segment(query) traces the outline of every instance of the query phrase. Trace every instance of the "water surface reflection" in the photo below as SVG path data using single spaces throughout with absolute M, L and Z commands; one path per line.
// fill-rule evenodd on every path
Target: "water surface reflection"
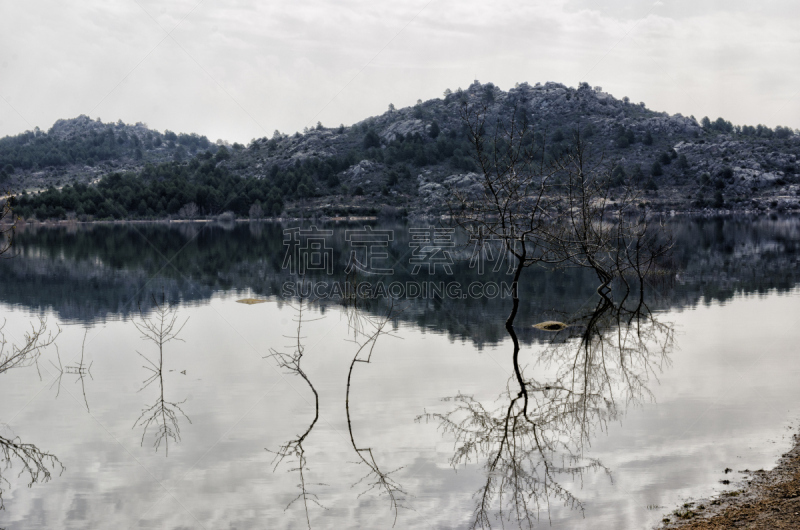
M 20 256 L 1 262 L 3 309 L 18 339 L 39 314 L 48 320 L 38 342 L 39 371 L 31 356 L 2 375 L 0 418 L 8 423 L 0 443 L 11 468 L 4 471 L 6 509 L 0 527 L 477 527 L 642 528 L 659 518 L 642 507 L 674 505 L 680 497 L 719 487 L 715 473 L 727 468 L 767 466 L 782 449 L 781 430 L 800 404 L 790 396 L 800 368 L 791 354 L 799 337 L 787 320 L 797 309 L 797 221 L 687 222 L 674 225 L 678 277 L 664 278 L 626 293 L 622 288 L 598 294 L 592 271 L 532 271 L 522 283 L 519 317 L 509 335 L 506 300 L 288 301 L 280 296 L 283 254 L 281 227 L 238 225 L 234 230 L 142 227 L 160 252 L 122 226 L 19 233 Z M 474 276 L 465 262 L 456 262 L 452 275 L 468 283 Z M 534 328 L 534 324 L 552 319 L 567 325 L 555 333 Z M 176 270 L 163 266 L 168 249 L 187 248 L 175 257 Z M 245 295 L 269 301 L 247 307 L 234 301 Z M 31 447 L 29 468 L 11 447 Z M 130 425 L 142 413 L 142 395 L 150 395 L 135 432 Z M 65 331 L 46 349 L 48 332 Z M 10 363 L 11 335 L 0 363 Z M 41 391 L 56 382 L 60 397 Z M 750 335 L 743 335 L 743 322 L 752 322 Z M 346 260 L 343 243 L 336 260 Z

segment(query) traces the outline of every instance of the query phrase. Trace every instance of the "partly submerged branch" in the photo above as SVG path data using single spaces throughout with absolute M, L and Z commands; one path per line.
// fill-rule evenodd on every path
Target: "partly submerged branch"
M 62 378 L 64 374 L 73 375 L 77 376 L 75 383 L 80 382 L 83 399 L 88 412 L 90 412 L 86 391 L 85 382 L 87 376 L 92 379 L 91 368 L 94 362 L 91 362 L 87 365 L 85 361 L 85 354 L 86 338 L 88 334 L 88 328 L 85 332 L 82 345 L 81 356 L 79 362 L 67 365 L 66 367 L 62 364 L 59 350 L 56 344 L 56 357 L 59 365 L 57 365 L 51 361 L 49 362 L 58 373 L 57 377 L 50 387 L 57 386 L 56 399 L 60 395 Z
M 9 344 L 4 331 L 5 321 L 0 328 L 0 374 L 15 368 L 37 365 L 42 350 L 53 344 L 61 331 L 60 327 L 56 326 L 56 331 L 48 330 L 46 318 L 40 316 L 38 324 L 30 323 L 30 329 L 25 331 L 21 344 Z
M 61 474 L 65 468 L 56 455 L 40 450 L 36 445 L 24 443 L 17 437 L 13 438 L 7 438 L 0 436 L 0 453 L 2 469 L 10 469 L 15 462 L 22 466 L 19 475 L 27 475 L 29 488 L 36 483 L 48 482 L 52 477 L 51 470 L 60 469 Z M 4 509 L 2 485 L 10 483 L 0 474 L 0 510 Z
M 155 344 L 158 348 L 158 356 L 155 360 L 151 359 L 140 353 L 138 354 L 149 364 L 142 366 L 152 374 L 146 378 L 140 391 L 156 381 L 158 388 L 158 395 L 154 404 L 148 407 L 143 408 L 142 412 L 135 422 L 133 427 L 139 426 L 143 427 L 142 445 L 149 430 L 155 427 L 153 448 L 157 451 L 163 441 L 165 445 L 165 456 L 168 456 L 170 438 L 176 443 L 180 441 L 179 417 L 183 416 L 190 424 L 192 422 L 180 406 L 186 401 L 175 402 L 165 399 L 164 376 L 164 345 L 174 340 L 183 341 L 178 336 L 188 320 L 179 322 L 176 310 L 169 308 L 164 295 L 160 302 L 153 298 L 153 315 L 147 318 L 140 309 L 139 321 L 134 320 L 134 324 L 141 334 L 142 338 Z
M 275 455 L 273 459 L 274 472 L 283 461 L 288 461 L 294 464 L 288 471 L 298 473 L 299 480 L 298 487 L 300 491 L 286 506 L 287 511 L 295 502 L 302 502 L 308 528 L 311 528 L 309 505 L 313 504 L 325 508 L 319 501 L 318 496 L 310 490 L 310 486 L 325 484 L 308 482 L 305 474 L 309 471 L 303 443 L 311 433 L 319 419 L 319 395 L 308 376 L 302 368 L 302 361 L 305 350 L 303 342 L 302 328 L 304 323 L 311 321 L 303 316 L 308 309 L 308 301 L 301 299 L 295 307 L 296 313 L 294 320 L 296 324 L 296 331 L 294 335 L 288 337 L 292 342 L 290 352 L 283 352 L 271 348 L 270 353 L 267 357 L 275 360 L 280 368 L 293 375 L 299 375 L 305 382 L 314 395 L 314 403 L 315 411 L 313 419 L 304 431 L 275 450 L 265 449 Z
M 367 488 L 358 495 L 360 497 L 374 491 L 388 499 L 390 507 L 394 514 L 393 527 L 396 523 L 399 509 L 404 507 L 402 503 L 408 494 L 391 476 L 403 467 L 387 471 L 382 470 L 376 460 L 372 448 L 366 447 L 359 447 L 356 442 L 351 415 L 350 404 L 352 376 L 357 363 L 370 363 L 376 343 L 381 336 L 391 334 L 386 329 L 393 317 L 393 307 L 392 305 L 383 317 L 374 317 L 361 315 L 355 307 L 349 315 L 349 322 L 354 332 L 357 349 L 350 364 L 348 372 L 345 404 L 348 428 L 351 444 L 360 461 L 358 463 L 367 466 L 368 472 L 353 487 L 363 484 Z

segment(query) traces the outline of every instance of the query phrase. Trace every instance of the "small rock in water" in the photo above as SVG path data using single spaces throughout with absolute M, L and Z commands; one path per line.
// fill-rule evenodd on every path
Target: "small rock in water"
M 268 301 L 264 299 L 246 298 L 244 299 L 237 300 L 238 303 L 241 303 L 249 305 L 257 304 L 266 302 Z
M 559 331 L 567 327 L 567 325 L 561 322 L 555 321 L 546 321 L 533 325 L 534 329 L 535 328 L 547 331 Z

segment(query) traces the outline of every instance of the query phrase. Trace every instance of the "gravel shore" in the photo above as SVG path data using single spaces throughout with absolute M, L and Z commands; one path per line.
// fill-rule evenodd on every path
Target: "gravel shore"
M 740 489 L 722 493 L 718 497 L 687 503 L 664 517 L 664 522 L 657 528 L 666 529 L 695 530 L 711 530 L 735 528 L 750 529 L 800 529 L 800 436 L 795 435 L 793 448 L 782 456 L 775 468 L 769 471 L 748 471 L 731 473 L 744 473 L 747 478 L 742 480 Z M 731 484 L 736 481 L 731 474 Z

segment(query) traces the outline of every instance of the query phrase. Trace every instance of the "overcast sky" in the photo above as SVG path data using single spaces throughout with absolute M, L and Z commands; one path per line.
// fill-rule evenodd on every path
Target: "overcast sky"
M 726 118 L 738 124 L 786 125 L 800 129 L 800 30 L 800 7 L 795 0 L 664 0 L 660 1 L 584 0 L 411 0 L 404 2 L 373 0 L 322 1 L 132 0 L 0 0 L 0 137 L 36 127 L 48 129 L 56 119 L 86 114 L 107 121 L 144 122 L 153 129 L 205 133 L 209 138 L 245 142 L 255 137 L 270 136 L 275 129 L 290 133 L 320 121 L 327 126 L 347 124 L 384 112 L 390 102 L 399 107 L 440 96 L 446 88 L 466 87 L 475 79 L 509 89 L 517 82 L 559 81 L 572 87 L 585 80 L 620 98 L 627 96 L 657 111 Z

